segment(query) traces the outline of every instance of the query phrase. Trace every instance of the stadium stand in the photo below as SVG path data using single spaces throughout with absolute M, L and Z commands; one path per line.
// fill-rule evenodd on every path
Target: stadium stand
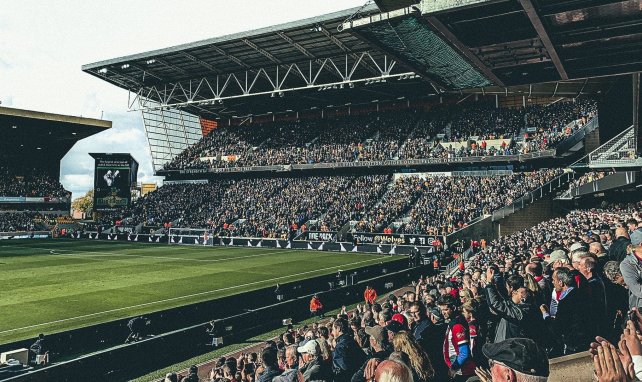
M 452 275 L 444 274 L 426 277 L 371 304 L 359 304 L 354 311 L 342 310 L 332 318 L 303 326 L 289 328 L 267 343 L 196 366 L 187 371 L 168 374 L 166 382 L 177 376 L 218 382 L 224 379 L 281 381 L 293 374 L 306 381 L 369 380 L 386 365 L 385 360 L 400 362 L 421 381 L 446 381 L 453 373 L 456 380 L 466 380 L 476 375 L 487 382 L 491 380 L 484 370 L 506 367 L 535 381 L 557 380 L 561 377 L 556 364 L 548 362 L 549 358 L 590 350 L 597 376 L 610 375 L 600 367 L 600 362 L 611 362 L 621 369 L 622 381 L 635 379 L 639 358 L 615 355 L 615 347 L 625 354 L 637 354 L 642 345 L 635 328 L 642 323 L 642 315 L 634 310 L 631 316 L 622 313 L 629 310 L 628 287 L 639 288 L 639 279 L 631 277 L 630 262 L 618 260 L 619 241 L 628 241 L 642 219 L 642 204 L 613 204 L 597 209 L 579 209 L 526 230 L 476 246 L 476 253 Z M 575 375 L 581 378 L 593 372 L 590 367 Z M 452 341 L 451 332 L 459 341 L 459 346 L 447 346 Z M 636 247 L 632 256 L 642 256 L 642 247 Z M 303 355 L 303 360 L 296 369 L 296 355 Z M 528 355 L 520 353 L 518 349 L 527 349 Z M 408 358 L 393 352 L 405 352 Z M 507 360 L 508 366 L 496 365 Z
M 140 224 L 192 228 L 212 228 L 217 236 L 231 236 L 288 239 L 290 233 L 303 229 L 318 228 L 322 231 L 336 231 L 350 222 L 356 231 L 393 233 L 399 227 L 398 232 L 428 235 L 445 235 L 464 227 L 471 221 L 506 205 L 521 196 L 545 184 L 563 173 L 560 169 L 491 176 L 412 176 L 393 179 L 386 175 L 289 178 L 265 178 L 211 181 L 207 184 L 185 184 L 167 185 L 139 200 L 131 209 L 105 215 L 102 222 L 109 226 L 121 220 L 133 225 Z M 406 221 L 393 227 L 397 221 Z
M 366 115 L 348 116 L 318 120 L 300 120 L 288 122 L 274 122 L 215 129 L 166 165 L 164 169 L 206 168 L 325 163 L 444 157 L 512 155 L 519 153 L 528 153 L 552 148 L 574 132 L 596 114 L 596 103 L 589 99 L 579 99 L 575 102 L 558 102 L 548 106 L 534 105 L 523 108 L 497 108 L 493 105 L 478 103 L 439 107 L 425 113 L 413 109 L 388 111 Z
M 31 197 L 70 197 L 70 193 L 64 189 L 58 180 L 42 169 L 0 166 L 0 196 L 14 197 L 18 196 Z

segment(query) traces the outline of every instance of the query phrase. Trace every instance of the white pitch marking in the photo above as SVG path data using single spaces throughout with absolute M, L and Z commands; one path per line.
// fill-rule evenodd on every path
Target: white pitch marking
M 28 329 L 39 327 L 47 325 L 76 320 L 124 310 L 142 307 L 170 301 L 172 301 L 199 296 L 227 290 L 236 289 L 242 287 L 288 278 L 294 276 L 298 276 L 316 272 L 340 268 L 363 263 L 375 261 L 380 261 L 380 258 L 375 258 L 346 264 L 293 274 L 269 279 L 261 280 L 249 283 L 238 285 L 202 292 L 176 297 L 140 304 L 103 311 L 74 317 L 57 320 L 8 330 L 0 331 L 0 334 L 3 334 Z
M 270 254 L 291 252 L 290 250 L 278 251 L 263 252 L 256 254 L 245 256 L 241 256 L 218 259 L 197 259 L 174 257 L 141 255 L 129 254 L 114 252 L 84 251 L 80 250 L 62 249 L 51 250 L 50 248 L 19 246 L 14 245 L 12 246 L 4 246 L 7 247 L 29 249 L 49 251 L 49 253 L 56 252 L 76 252 L 81 254 L 71 254 L 53 253 L 54 255 L 59 256 L 91 257 L 100 257 L 117 256 L 156 259 L 204 262 L 218 262 L 230 260 L 250 258 L 270 255 Z

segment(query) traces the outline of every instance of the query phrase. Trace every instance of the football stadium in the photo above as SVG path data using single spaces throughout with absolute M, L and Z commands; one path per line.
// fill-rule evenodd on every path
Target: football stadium
M 144 145 L 128 135 L 130 146 L 117 146 L 104 138 L 124 122 L 0 106 L 0 381 L 425 382 L 641 381 L 642 373 L 642 245 L 641 140 L 642 3 L 638 0 L 373 0 L 353 8 L 199 40 L 88 63 L 77 69 L 79 75 L 123 96 L 122 111 L 134 116 L 144 131 Z M 91 185 L 85 196 L 67 186 L 71 154 L 78 152 Z M 223 9 L 224 17 L 243 17 Z

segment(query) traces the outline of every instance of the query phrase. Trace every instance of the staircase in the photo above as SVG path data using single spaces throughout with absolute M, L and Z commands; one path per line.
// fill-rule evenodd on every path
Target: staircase
M 631 126 L 592 152 L 588 156 L 588 168 L 632 167 L 642 165 L 642 160 L 636 155 L 637 145 L 637 138 L 634 126 Z

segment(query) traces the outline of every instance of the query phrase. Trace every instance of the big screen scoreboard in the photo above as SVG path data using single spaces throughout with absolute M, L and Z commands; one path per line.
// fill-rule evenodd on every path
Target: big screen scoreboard
M 95 160 L 94 193 L 94 211 L 114 211 L 130 205 L 132 184 L 136 184 L 137 178 L 138 162 L 129 154 L 105 154 L 90 154 Z

